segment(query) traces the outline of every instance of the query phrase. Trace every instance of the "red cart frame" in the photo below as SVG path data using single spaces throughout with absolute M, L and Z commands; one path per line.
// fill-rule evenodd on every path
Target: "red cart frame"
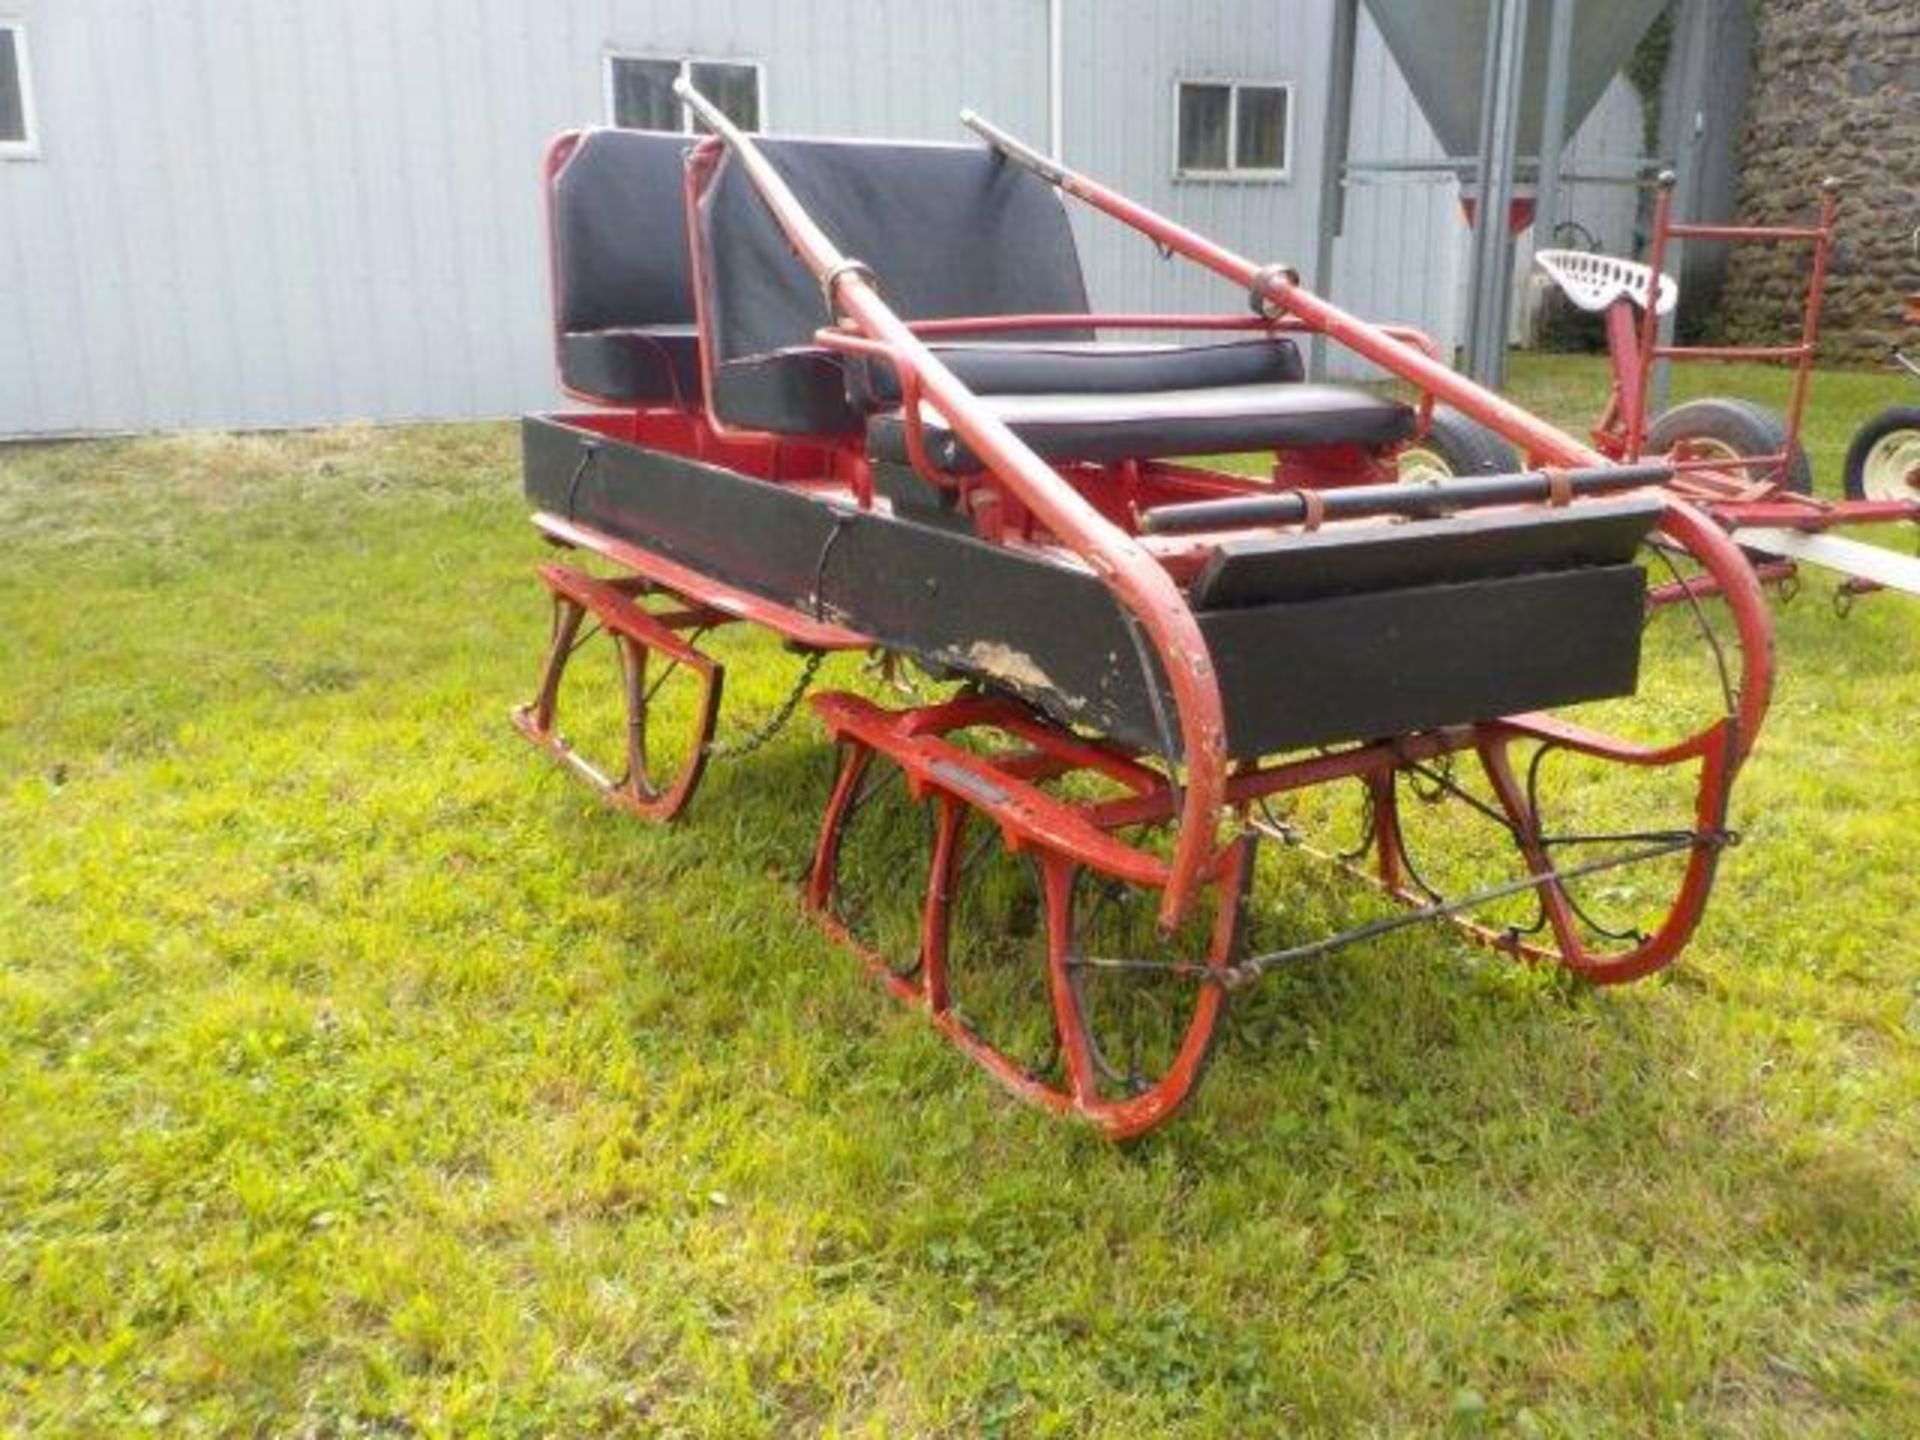
M 754 142 L 683 81 L 677 89 L 711 131 L 687 156 L 686 201 L 708 403 L 702 413 L 646 409 L 568 417 L 585 440 L 579 470 L 593 465 L 595 434 L 661 449 L 806 492 L 846 494 L 854 513 L 877 511 L 872 475 L 858 440 L 802 441 L 723 426 L 712 414 L 713 355 L 697 215 L 723 157 L 741 166 L 836 317 L 815 336 L 819 346 L 890 366 L 898 379 L 912 465 L 928 485 L 958 491 L 984 539 L 1057 548 L 1117 599 L 1146 673 L 1166 678 L 1162 756 L 1065 726 L 1008 694 L 967 692 L 938 704 L 888 710 L 851 693 L 816 696 L 815 710 L 842 750 L 806 893 L 812 909 L 898 994 L 1022 1099 L 1084 1118 L 1115 1139 L 1140 1133 L 1176 1110 L 1198 1081 L 1228 994 L 1266 971 L 1413 923 L 1449 918 L 1503 953 L 1551 961 L 1602 984 L 1633 979 L 1671 962 L 1696 929 L 1730 832 L 1729 791 L 1764 722 L 1772 687 L 1771 621 L 1754 573 L 1714 520 L 1683 496 L 1667 493 L 1655 523 L 1663 546 L 1692 557 L 1725 603 L 1733 634 L 1722 664 L 1725 710 L 1673 744 L 1637 745 L 1540 712 L 1321 746 L 1306 754 L 1235 758 L 1230 749 L 1220 673 L 1185 585 L 1218 542 L 1254 532 L 1291 534 L 1345 517 L 1572 504 L 1669 481 L 1666 468 L 1624 466 L 1447 368 L 1423 336 L 1356 318 L 1306 289 L 1290 268 L 1257 264 L 1037 153 L 970 112 L 962 120 L 1002 156 L 1251 297 L 1245 318 L 1147 314 L 982 316 L 910 323 L 894 311 L 865 265 L 838 250 Z M 1530 470 L 1435 488 L 1398 484 L 1366 455 L 1332 447 L 1306 464 L 1282 455 L 1267 483 L 1171 462 L 1124 461 L 1095 470 L 1047 462 L 957 377 L 929 340 L 1053 326 L 1299 331 L 1332 339 L 1416 388 L 1422 409 L 1445 402 L 1501 435 L 1525 454 Z M 538 701 L 518 713 L 522 729 L 628 807 L 665 818 L 684 808 L 711 753 L 721 676 L 682 635 L 736 620 L 764 626 L 806 652 L 881 646 L 856 626 L 746 591 L 667 554 L 549 511 L 535 518 L 549 540 L 600 555 L 627 574 L 622 586 L 584 582 L 564 566 L 542 572 L 557 605 L 554 639 Z M 1244 954 L 1242 917 L 1265 800 L 1344 779 L 1359 783 L 1368 801 L 1367 877 L 1407 909 L 1391 919 L 1268 954 Z M 1022 1060 L 978 1032 L 955 1003 L 947 952 L 963 849 L 970 836 L 991 838 L 1038 869 L 1055 1058 L 1045 1067 Z M 673 777 L 614 778 L 575 762 L 554 728 L 554 694 L 589 613 L 623 646 L 633 734 L 643 732 L 645 652 L 697 669 L 705 685 L 688 767 Z M 909 964 L 878 952 L 846 924 L 838 900 L 847 830 L 883 768 L 931 811 L 933 831 L 918 944 Z M 1580 839 L 1551 834 L 1514 747 L 1565 752 L 1632 769 L 1683 767 L 1698 774 L 1687 826 L 1611 837 L 1618 854 L 1565 865 L 1553 847 Z M 1491 890 L 1443 901 L 1412 870 L 1397 804 L 1404 776 L 1440 776 L 1456 757 L 1476 762 L 1493 799 L 1474 802 L 1513 839 L 1526 874 Z M 1087 976 L 1102 969 L 1152 971 L 1193 988 L 1180 1040 L 1161 1072 L 1118 1085 L 1084 1003 Z M 1163 937 L 1209 915 L 1199 955 L 1167 960 L 1089 956 L 1076 938 L 1078 887 L 1088 880 L 1153 895 Z M 1570 886 L 1580 876 L 1664 856 L 1685 856 L 1684 872 L 1659 924 L 1609 944 L 1595 940 Z M 959 480 L 930 462 L 923 427 L 932 412 L 980 459 L 979 473 Z M 1540 935 L 1473 921 L 1472 907 L 1517 892 L 1540 897 Z M 1078 775 L 1105 786 L 1093 799 L 1061 784 Z M 985 751 L 969 737 L 990 730 L 1013 745 Z
M 1837 181 L 1822 182 L 1815 219 L 1799 226 L 1680 222 L 1673 217 L 1674 174 L 1666 171 L 1657 180 L 1643 294 L 1615 299 L 1603 313 L 1613 380 L 1607 405 L 1592 433 L 1596 447 L 1623 464 L 1646 460 L 1652 421 L 1647 405 L 1654 369 L 1661 362 L 1760 362 L 1791 367 L 1790 389 L 1779 448 L 1758 454 L 1733 455 L 1717 444 L 1703 455 L 1685 443 L 1664 459 L 1674 472 L 1672 491 L 1701 506 L 1749 550 L 1759 576 L 1770 584 L 1791 585 L 1797 573 L 1796 558 L 1840 570 L 1844 597 L 1892 586 L 1920 594 L 1920 569 L 1897 555 L 1823 534 L 1839 526 L 1920 522 L 1920 500 L 1827 500 L 1793 489 L 1791 476 L 1810 393 L 1839 211 Z M 1674 243 L 1690 241 L 1809 247 L 1798 337 L 1776 345 L 1678 344 L 1659 340 L 1662 269 Z M 1657 604 L 1702 593 L 1703 581 L 1655 591 Z

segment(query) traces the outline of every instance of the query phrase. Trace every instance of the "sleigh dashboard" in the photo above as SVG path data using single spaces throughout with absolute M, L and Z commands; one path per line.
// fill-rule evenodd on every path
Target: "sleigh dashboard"
M 1229 751 L 1241 759 L 1358 736 L 1387 735 L 1633 692 L 1646 581 L 1635 552 L 1659 512 L 1650 499 L 1617 499 L 1525 516 L 1473 515 L 1328 528 L 1284 544 L 1228 539 L 1209 552 L 1194 575 L 1195 614 L 1221 677 Z M 526 497 L 538 512 L 648 549 L 800 614 L 840 626 L 926 663 L 1012 692 L 1062 723 L 1087 726 L 1143 749 L 1161 744 L 1143 667 L 1114 596 L 1083 563 L 1047 543 L 999 543 L 895 511 L 883 500 L 866 508 L 805 452 L 783 456 L 777 483 L 734 461 L 727 465 L 607 434 L 582 417 L 542 416 L 524 422 Z M 1156 666 L 1163 708 L 1172 699 Z

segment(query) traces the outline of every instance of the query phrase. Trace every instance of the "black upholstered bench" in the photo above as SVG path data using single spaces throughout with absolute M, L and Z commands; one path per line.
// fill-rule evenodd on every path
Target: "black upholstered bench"
M 559 370 L 564 386 L 577 393 L 615 404 L 697 408 L 703 393 L 688 255 L 682 182 L 687 136 L 604 129 L 583 132 L 564 159 L 552 182 L 550 222 Z
M 1354 388 L 1302 384 L 1304 370 L 1293 342 L 1272 335 L 1188 344 L 1097 339 L 1073 234 L 1058 195 L 1040 178 L 979 146 L 762 137 L 758 146 L 840 250 L 869 266 L 891 307 L 908 319 L 1087 315 L 1090 323 L 935 342 L 935 352 L 1044 456 L 1067 462 L 1335 444 L 1393 446 L 1414 434 L 1413 410 Z M 866 434 L 875 459 L 906 458 L 898 379 L 888 364 L 825 351 L 812 339 L 830 321 L 822 295 L 745 176 L 729 158 L 718 172 L 700 215 L 710 339 L 714 347 L 713 408 L 725 423 L 783 434 Z M 926 432 L 936 463 L 954 471 L 979 467 L 930 411 Z
M 1350 444 L 1378 447 L 1401 443 L 1414 435 L 1415 416 L 1407 406 L 1356 389 L 1306 384 L 1267 384 L 1115 394 L 1025 394 L 984 396 L 988 407 L 1041 457 L 1059 461 L 1107 461 Z M 938 413 L 923 406 L 921 422 L 926 455 L 941 471 L 957 474 L 977 472 L 984 467 Z M 905 463 L 909 458 L 904 417 L 898 408 L 873 416 L 867 431 L 870 458 Z
M 1186 344 L 1151 340 L 1043 341 L 937 341 L 929 347 L 971 389 L 983 395 L 1078 394 L 1109 395 L 1234 386 L 1297 383 L 1305 378 L 1297 348 L 1289 340 L 1261 337 Z M 900 404 L 899 379 L 890 363 L 857 359 L 848 366 L 854 400 L 873 410 Z

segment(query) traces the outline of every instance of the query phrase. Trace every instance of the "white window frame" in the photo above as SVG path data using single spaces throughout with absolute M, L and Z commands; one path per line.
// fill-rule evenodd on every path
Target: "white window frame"
M 1172 93 L 1173 137 L 1172 173 L 1177 180 L 1224 182 L 1284 183 L 1292 180 L 1296 116 L 1296 90 L 1292 81 L 1203 75 L 1176 77 Z M 1181 164 L 1181 90 L 1188 86 L 1228 89 L 1229 95 L 1227 135 L 1227 163 L 1225 168 L 1188 168 Z M 1286 95 L 1286 114 L 1283 136 L 1284 164 L 1278 168 L 1241 167 L 1235 162 L 1238 151 L 1239 101 L 1241 89 L 1280 90 Z
M 754 69 L 759 113 L 757 133 L 768 133 L 770 129 L 766 64 L 762 61 L 750 58 L 620 49 L 609 48 L 605 53 L 603 67 L 603 110 L 608 126 L 616 125 L 615 100 L 616 93 L 615 78 L 616 62 L 624 60 L 677 64 L 679 78 L 690 79 L 690 68 L 696 65 L 722 65 Z M 679 101 L 680 117 L 679 133 L 696 134 L 691 108 L 683 101 Z
M 28 39 L 25 21 L 0 14 L 0 29 L 12 32 L 25 135 L 20 141 L 0 140 L 0 160 L 28 160 L 40 158 L 40 135 L 36 110 Z

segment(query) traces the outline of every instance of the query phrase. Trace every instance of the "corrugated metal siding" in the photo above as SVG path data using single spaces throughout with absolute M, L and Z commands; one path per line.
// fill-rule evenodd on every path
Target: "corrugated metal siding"
M 1348 185 L 1345 221 L 1336 252 L 1334 299 L 1360 315 L 1415 325 L 1434 337 L 1449 352 L 1463 342 L 1470 235 L 1458 203 L 1458 185 L 1450 175 L 1380 174 L 1357 177 Z M 1355 161 L 1438 158 L 1445 150 L 1424 118 L 1366 9 L 1361 10 L 1350 153 Z M 1642 104 L 1631 82 L 1616 76 L 1566 146 L 1562 164 L 1566 173 L 1609 172 L 1643 151 Z M 1563 188 L 1561 218 L 1585 226 L 1605 253 L 1631 257 L 1638 253 L 1635 225 L 1640 195 L 1627 185 L 1569 181 Z M 1523 339 L 1540 290 L 1530 258 L 1538 238 L 1530 228 L 1516 243 L 1515 341 Z M 1335 374 L 1368 375 L 1372 368 L 1335 357 Z M 1575 243 L 1564 234 L 1558 244 Z
M 1065 153 L 1072 164 L 1252 258 L 1310 266 L 1315 252 L 1320 164 L 1328 90 L 1329 8 L 1318 0 L 1217 0 L 1204 6 L 1160 3 L 1156 0 L 1066 0 Z M 1190 179 L 1175 177 L 1174 85 L 1183 77 L 1285 82 L 1293 86 L 1291 177 L 1284 181 Z M 1243 308 L 1245 302 L 1224 283 L 1188 264 L 1164 260 L 1148 242 L 1099 217 L 1076 216 L 1093 301 L 1099 308 L 1221 312 Z
M 1630 158 L 1645 154 L 1648 148 L 1644 134 L 1645 108 L 1634 85 L 1622 75 L 1613 78 L 1593 110 L 1568 144 L 1562 166 L 1569 173 L 1609 173 Z M 1635 227 L 1641 206 L 1641 192 L 1631 186 L 1593 181 L 1567 183 L 1561 205 L 1561 219 L 1577 222 L 1597 240 L 1600 251 L 1626 257 L 1637 255 L 1639 242 Z M 1554 243 L 1567 244 L 1570 238 L 1564 234 Z
M 43 158 L 0 164 L 0 435 L 502 415 L 553 402 L 537 177 L 541 149 L 556 130 L 604 118 L 604 58 L 610 49 L 763 61 L 770 128 L 775 131 L 957 138 L 957 111 L 969 104 L 1037 143 L 1047 136 L 1047 0 L 289 0 L 0 0 L 29 27 Z M 1309 265 L 1315 252 L 1330 33 L 1322 0 L 1065 0 L 1065 150 L 1070 161 L 1253 257 Z M 1449 342 L 1457 327 L 1460 228 L 1449 185 L 1393 184 L 1352 189 L 1333 293 L 1359 313 L 1416 323 Z M 1292 178 L 1278 183 L 1175 179 L 1172 88 L 1178 77 L 1276 78 L 1294 85 Z M 1075 216 L 1096 305 L 1234 312 L 1241 298 L 1107 221 Z M 1429 153 L 1437 148 L 1364 10 L 1352 140 L 1354 155 Z
M 1458 209 L 1458 188 L 1451 176 L 1396 175 L 1356 177 L 1347 184 L 1344 220 L 1336 247 L 1332 298 L 1346 309 L 1367 318 L 1416 326 L 1432 336 L 1448 354 L 1459 341 L 1463 319 L 1460 281 L 1467 233 Z M 1445 150 L 1421 113 L 1369 12 L 1362 6 L 1357 41 L 1349 155 L 1355 162 L 1439 158 Z M 1367 376 L 1378 372 L 1342 351 L 1329 354 L 1329 369 L 1337 376 Z
M 1046 0 L 974 0 L 966 6 L 881 0 L 331 0 L 10 0 L 28 28 L 39 104 L 41 159 L 0 165 L 0 434 L 283 425 L 508 414 L 553 400 L 536 174 L 546 140 L 565 126 L 604 119 L 603 62 L 609 48 L 764 60 L 770 122 L 785 131 L 960 137 L 957 112 L 969 102 L 1030 135 L 1045 133 Z
M 1516 243 L 1516 302 L 1513 308 L 1513 341 L 1527 344 L 1537 332 L 1537 317 L 1553 283 L 1532 263 L 1534 249 L 1595 247 L 1600 253 L 1639 259 L 1641 248 L 1638 227 L 1642 194 L 1635 186 L 1591 180 L 1569 180 L 1563 188 L 1557 236 L 1550 240 L 1529 228 Z M 1566 174 L 1609 174 L 1645 149 L 1643 104 L 1632 82 L 1617 76 L 1610 82 L 1592 112 L 1569 141 L 1562 158 Z

